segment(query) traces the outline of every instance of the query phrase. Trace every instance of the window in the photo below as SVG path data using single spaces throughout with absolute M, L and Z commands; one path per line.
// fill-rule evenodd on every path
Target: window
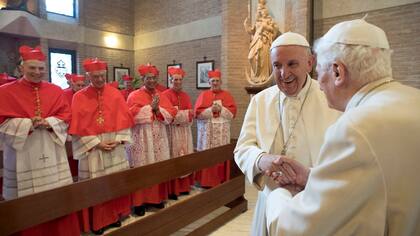
M 57 49 L 51 48 L 49 50 L 50 78 L 50 82 L 59 86 L 63 89 L 69 87 L 69 86 L 65 77 L 65 73 L 76 73 L 76 62 L 75 64 L 76 56 L 76 52 L 72 50 Z
M 55 0 L 46 0 L 45 3 L 47 12 L 59 14 L 72 17 L 75 17 L 75 8 L 76 4 L 75 1 L 77 0 L 59 0 L 61 1 Z

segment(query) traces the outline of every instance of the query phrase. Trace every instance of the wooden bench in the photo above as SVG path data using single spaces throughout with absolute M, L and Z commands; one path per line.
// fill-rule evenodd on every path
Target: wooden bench
M 233 151 L 235 144 L 230 144 L 149 165 L 135 168 L 88 180 L 8 201 L 0 201 L 0 235 L 8 235 L 30 227 L 59 217 L 133 192 L 138 189 L 148 187 L 228 160 L 232 160 L 231 179 L 216 187 L 190 197 L 186 200 L 172 205 L 109 233 L 109 235 L 167 235 L 176 231 L 217 209 L 223 206 L 229 207 L 230 209 L 207 223 L 194 230 L 190 235 L 201 235 L 210 233 L 236 216 L 247 210 L 247 200 L 243 197 L 245 190 L 244 177 L 233 161 Z

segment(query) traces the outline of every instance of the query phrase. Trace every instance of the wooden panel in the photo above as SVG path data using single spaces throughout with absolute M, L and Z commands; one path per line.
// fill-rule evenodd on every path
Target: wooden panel
M 79 182 L 66 186 L 50 190 L 8 201 L 0 202 L 0 235 L 6 235 L 31 226 L 36 225 L 79 210 L 94 205 L 134 192 L 135 190 L 151 186 L 155 184 L 163 182 L 224 161 L 233 159 L 233 154 L 234 144 L 230 144 L 224 146 L 180 157 L 146 166 L 134 168 L 120 172 L 84 181 Z
M 181 202 L 159 211 L 152 215 L 143 218 L 133 223 L 110 233 L 109 235 L 161 235 L 168 235 L 178 230 L 217 209 L 222 206 L 239 198 L 245 193 L 244 180 L 244 176 L 239 176 L 218 186 L 190 198 L 186 201 Z
M 196 236 L 207 235 L 234 218 L 238 215 L 246 211 L 247 209 L 247 200 L 241 197 L 238 202 L 235 200 L 232 205 L 232 208 L 226 212 L 217 217 L 213 219 L 209 222 L 201 226 L 190 233 L 189 232 L 188 236 Z

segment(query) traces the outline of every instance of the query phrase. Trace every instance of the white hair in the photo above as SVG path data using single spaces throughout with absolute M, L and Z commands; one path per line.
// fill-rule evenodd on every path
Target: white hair
M 323 41 L 322 38 L 315 42 L 314 50 L 317 55 L 317 62 L 321 69 L 324 70 L 329 68 L 335 60 L 341 61 L 346 66 L 351 80 L 357 80 L 363 84 L 367 83 L 387 77 L 392 77 L 391 56 L 392 51 L 388 49 L 374 48 L 368 46 L 358 45 L 352 45 L 337 43 L 331 43 Z

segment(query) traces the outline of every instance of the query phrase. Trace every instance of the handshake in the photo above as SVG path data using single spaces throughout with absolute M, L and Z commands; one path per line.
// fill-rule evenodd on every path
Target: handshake
M 305 188 L 310 171 L 309 167 L 306 167 L 297 161 L 286 156 L 281 155 L 263 154 L 259 160 L 258 167 L 262 170 L 264 174 L 272 179 L 278 186 L 286 189 L 290 191 L 293 196 L 301 191 Z

